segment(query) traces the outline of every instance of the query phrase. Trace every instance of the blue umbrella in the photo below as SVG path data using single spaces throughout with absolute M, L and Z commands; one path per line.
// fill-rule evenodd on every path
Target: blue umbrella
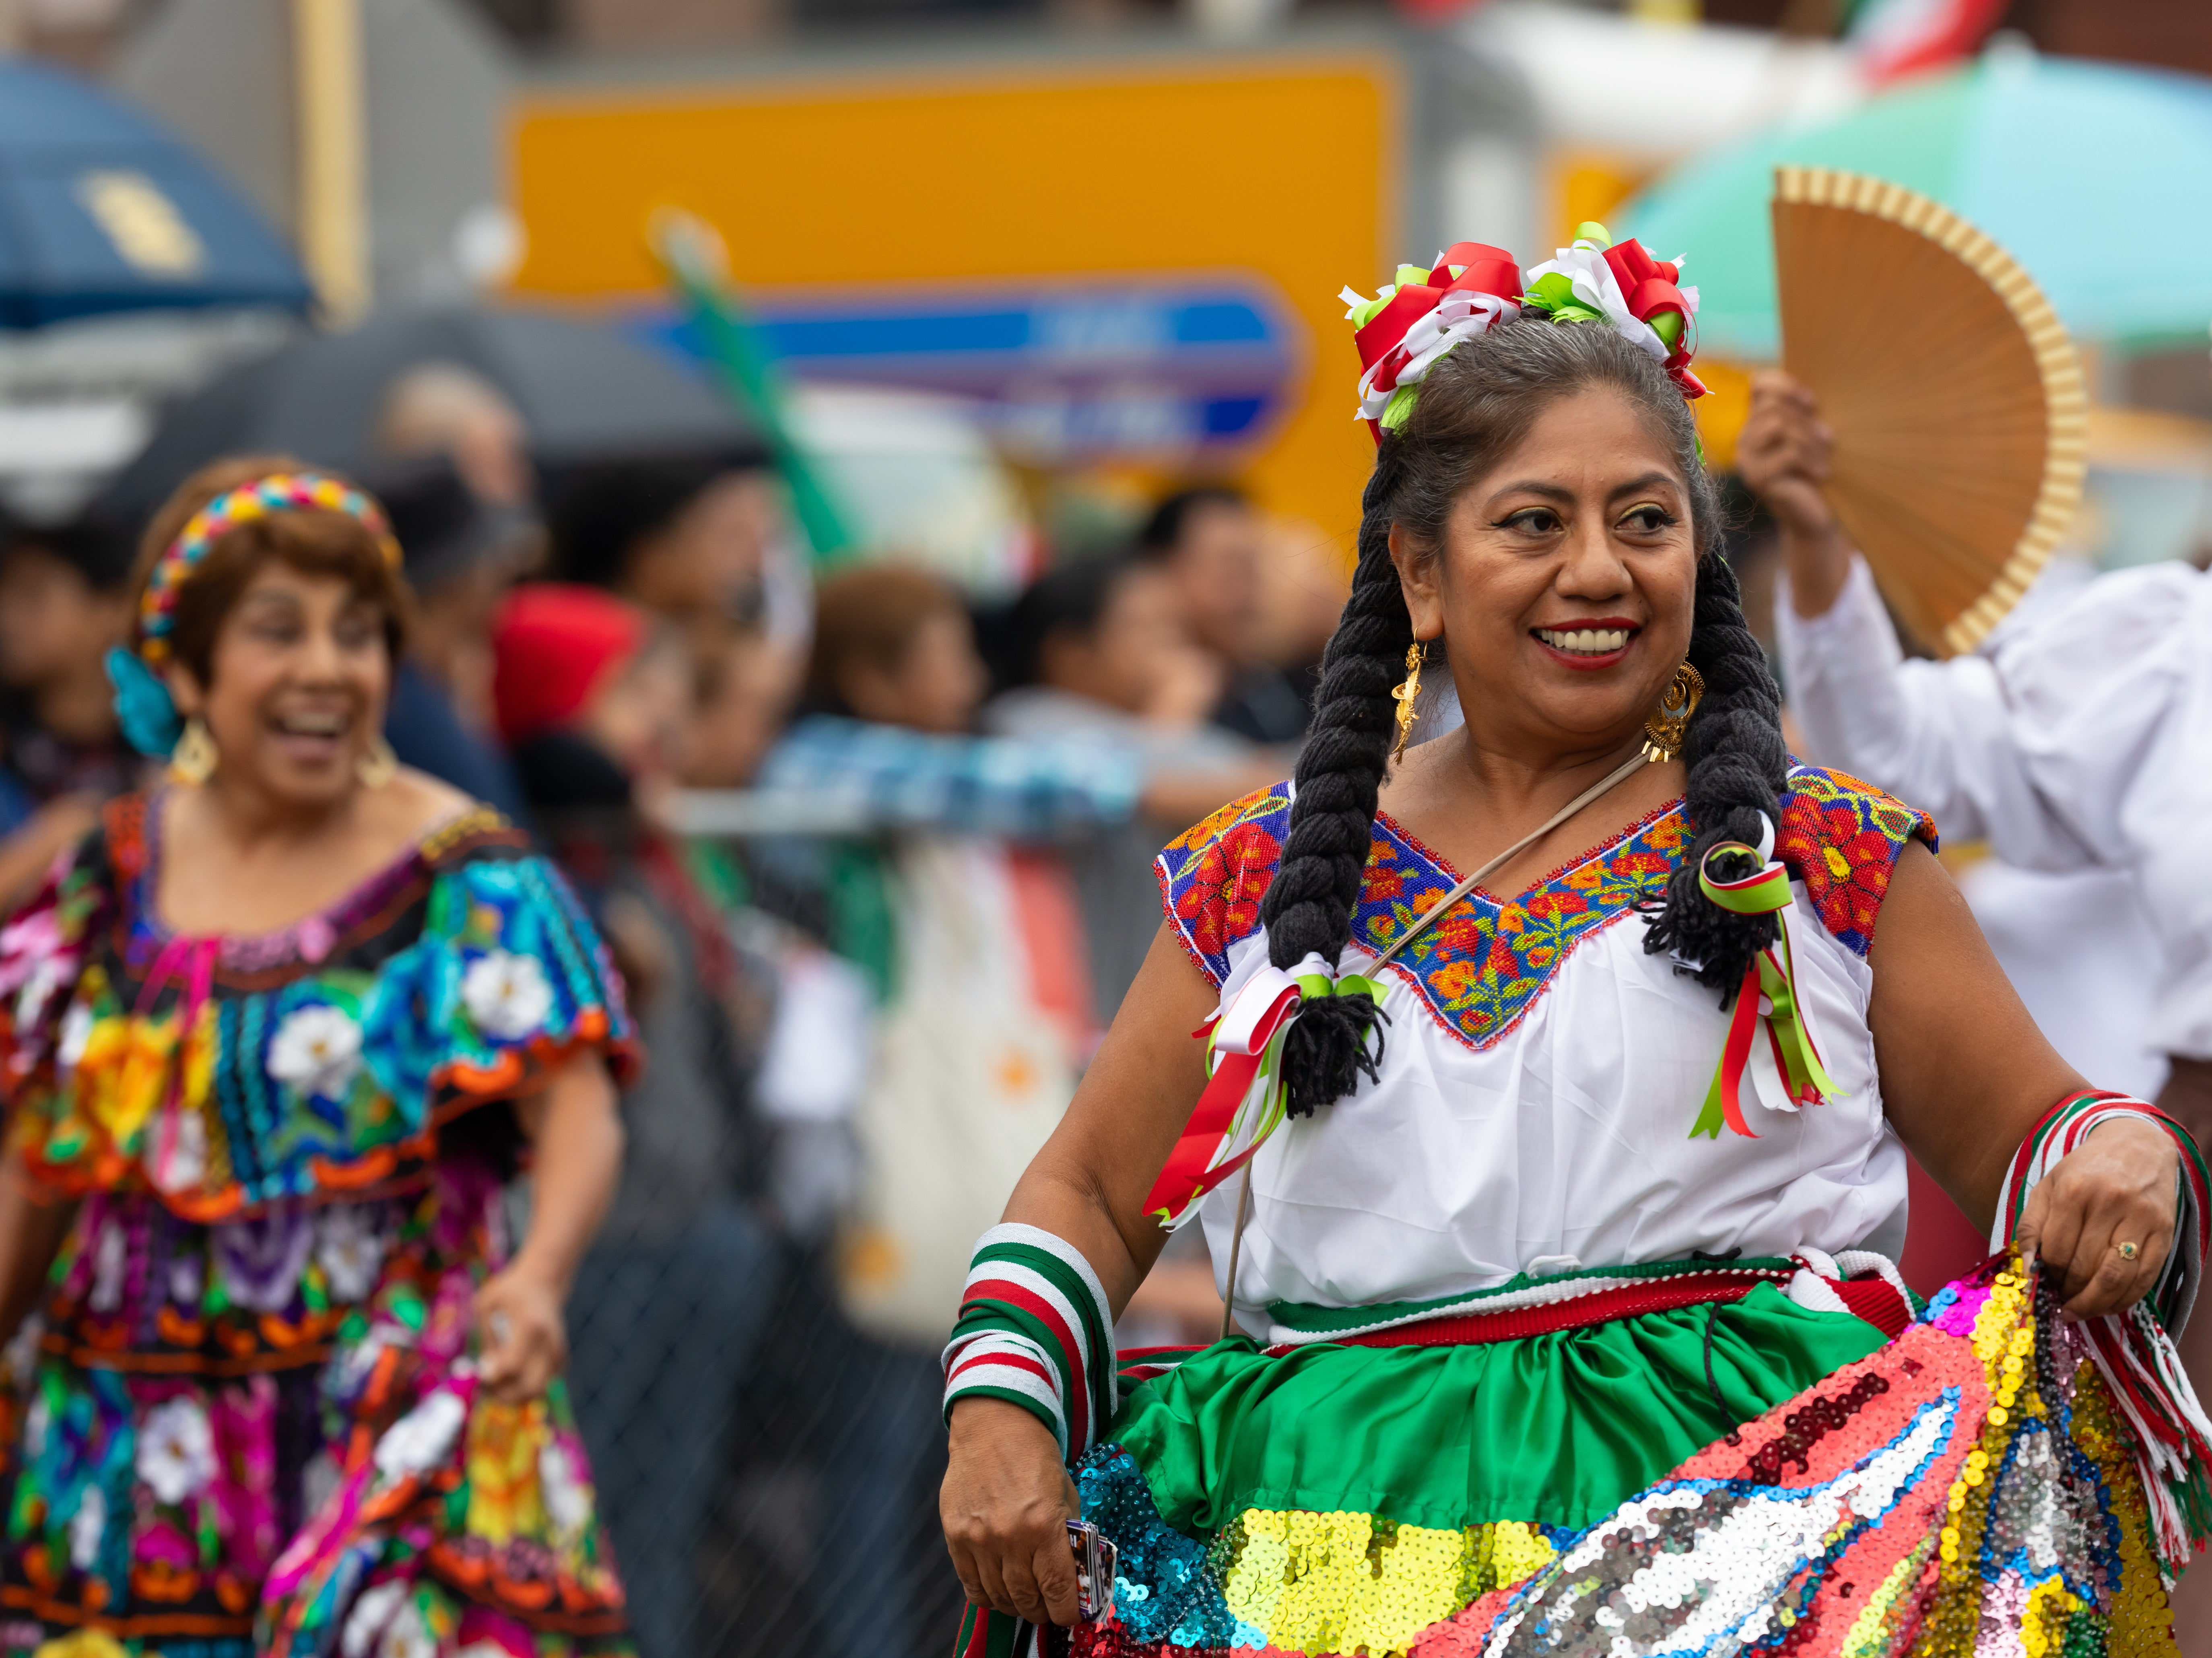
M 67 74 L 15 60 L 0 60 L 0 327 L 27 328 L 91 314 L 148 308 L 269 306 L 302 311 L 311 297 L 297 261 L 234 189 L 171 133 L 131 106 Z
M 1718 355 L 1771 360 L 1778 341 L 1769 208 L 1773 166 L 1784 161 L 1880 175 L 1934 197 L 1984 230 L 2029 271 L 2076 337 L 2124 346 L 2203 340 L 2212 318 L 2212 222 L 2202 208 L 2212 197 L 2212 79 L 1998 50 L 1965 69 L 1905 84 L 1832 123 L 1798 131 L 1770 132 L 1695 159 L 1665 175 L 1628 205 L 1620 226 L 1662 258 L 1688 253 L 1687 277 L 1701 288 L 1700 348 Z

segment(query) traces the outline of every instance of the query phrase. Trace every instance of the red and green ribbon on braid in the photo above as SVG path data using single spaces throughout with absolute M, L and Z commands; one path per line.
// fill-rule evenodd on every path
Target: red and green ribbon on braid
M 1796 1109 L 1838 1098 L 1840 1090 L 1825 1069 L 1797 985 L 1787 915 L 1793 902 L 1788 866 L 1772 857 L 1773 823 L 1762 814 L 1762 838 L 1759 847 L 1734 841 L 1716 845 L 1700 860 L 1699 888 L 1712 902 L 1737 914 L 1774 914 L 1778 925 L 1775 943 L 1752 958 L 1736 995 L 1721 1059 L 1690 1135 L 1717 1139 L 1723 1126 L 1741 1136 L 1756 1138 L 1743 1114 L 1742 1100 L 1747 1074 L 1774 1109 Z M 1756 866 L 1752 873 L 1724 879 L 1713 872 L 1716 859 L 1748 858 Z M 1762 1028 L 1772 1068 L 1771 1082 L 1754 1058 Z
M 1366 995 L 1380 1004 L 1384 993 L 1382 985 L 1361 974 L 1340 974 L 1319 953 L 1310 953 L 1291 971 L 1264 965 L 1193 1035 L 1206 1037 L 1209 1080 L 1145 1202 L 1145 1212 L 1171 1230 L 1190 1219 L 1202 1197 L 1241 1169 L 1284 1120 L 1289 1102 L 1281 1060 L 1289 1032 L 1304 1005 L 1333 996 Z
M 979 1239 L 953 1332 L 943 1355 L 945 1417 L 962 1397 L 987 1395 L 1028 1409 L 1052 1430 L 1071 1466 L 1101 1436 L 1118 1406 L 1111 1313 L 1102 1284 L 1085 1257 L 1067 1242 L 1038 1228 L 1001 1223 Z
M 2175 1235 L 2165 1266 L 2148 1296 L 2125 1311 L 2087 1321 L 2083 1324 L 2097 1364 L 2129 1424 L 2160 1553 L 2177 1565 L 2212 1537 L 2212 1424 L 2197 1400 L 2171 1339 L 2189 1316 L 2212 1237 L 2212 1175 L 2193 1138 L 2173 1119 L 2148 1102 L 2113 1092 L 2088 1092 L 2063 1098 L 2039 1120 L 2016 1151 L 2000 1190 L 1990 1238 L 1992 1248 L 2002 1248 L 2014 1235 L 2033 1187 L 2099 1127 L 2119 1117 L 2146 1121 L 2172 1137 L 2180 1154 Z

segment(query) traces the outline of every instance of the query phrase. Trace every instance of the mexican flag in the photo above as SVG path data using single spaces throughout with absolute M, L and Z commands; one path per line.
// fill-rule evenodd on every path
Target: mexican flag
M 1858 53 L 1863 74 L 1877 86 L 1913 72 L 1945 64 L 1972 54 L 2007 10 L 2007 0 L 1851 0 L 1844 16 L 1844 41 Z

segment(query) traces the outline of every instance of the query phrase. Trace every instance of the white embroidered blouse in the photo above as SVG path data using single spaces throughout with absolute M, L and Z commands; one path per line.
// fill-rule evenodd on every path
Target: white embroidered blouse
M 1864 1248 L 1896 1255 L 1906 1220 L 1906 1155 L 1885 1119 L 1867 1016 L 1872 975 L 1866 960 L 1893 862 L 1910 837 L 1936 838 L 1929 819 L 1844 774 L 1800 766 L 1785 796 L 1776 852 L 1795 877 L 1790 925 L 1810 1028 L 1840 1096 L 1797 1111 L 1745 1102 L 1751 1137 L 1692 1138 L 1729 1023 L 1715 994 L 1644 948 L 1647 915 L 1690 840 L 1679 805 L 1653 815 L 1507 901 L 1472 891 L 1384 969 L 1386 1036 L 1377 1078 L 1314 1115 L 1288 1120 L 1256 1154 L 1234 1299 L 1247 1328 L 1271 1303 L 1339 1308 L 1442 1297 L 1503 1284 L 1516 1274 L 1688 1259 L 1695 1252 L 1765 1256 Z M 1289 825 L 1287 783 L 1230 805 L 1170 844 L 1158 862 L 1167 917 L 1208 979 L 1231 998 L 1268 957 L 1258 908 Z M 1460 878 L 1386 816 L 1378 817 L 1345 971 L 1358 971 Z M 1233 1179 L 1207 1196 L 1200 1212 L 1219 1280 L 1225 1275 L 1237 1187 Z

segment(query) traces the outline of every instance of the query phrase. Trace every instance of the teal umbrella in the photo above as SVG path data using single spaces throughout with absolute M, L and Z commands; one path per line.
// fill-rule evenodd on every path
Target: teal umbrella
M 1700 288 L 1699 349 L 1717 356 L 1771 361 L 1779 353 L 1770 216 L 1772 167 L 1782 162 L 1823 166 L 1881 176 L 1931 196 L 1980 228 L 2014 256 L 2041 287 L 2076 338 L 2129 346 L 2203 341 L 2212 316 L 2212 79 L 1997 49 L 1967 68 L 1905 84 L 1826 125 L 1766 134 L 1695 159 L 1661 178 L 1624 210 L 1616 230 L 1638 237 L 1656 257 L 1689 256 L 1685 278 Z

